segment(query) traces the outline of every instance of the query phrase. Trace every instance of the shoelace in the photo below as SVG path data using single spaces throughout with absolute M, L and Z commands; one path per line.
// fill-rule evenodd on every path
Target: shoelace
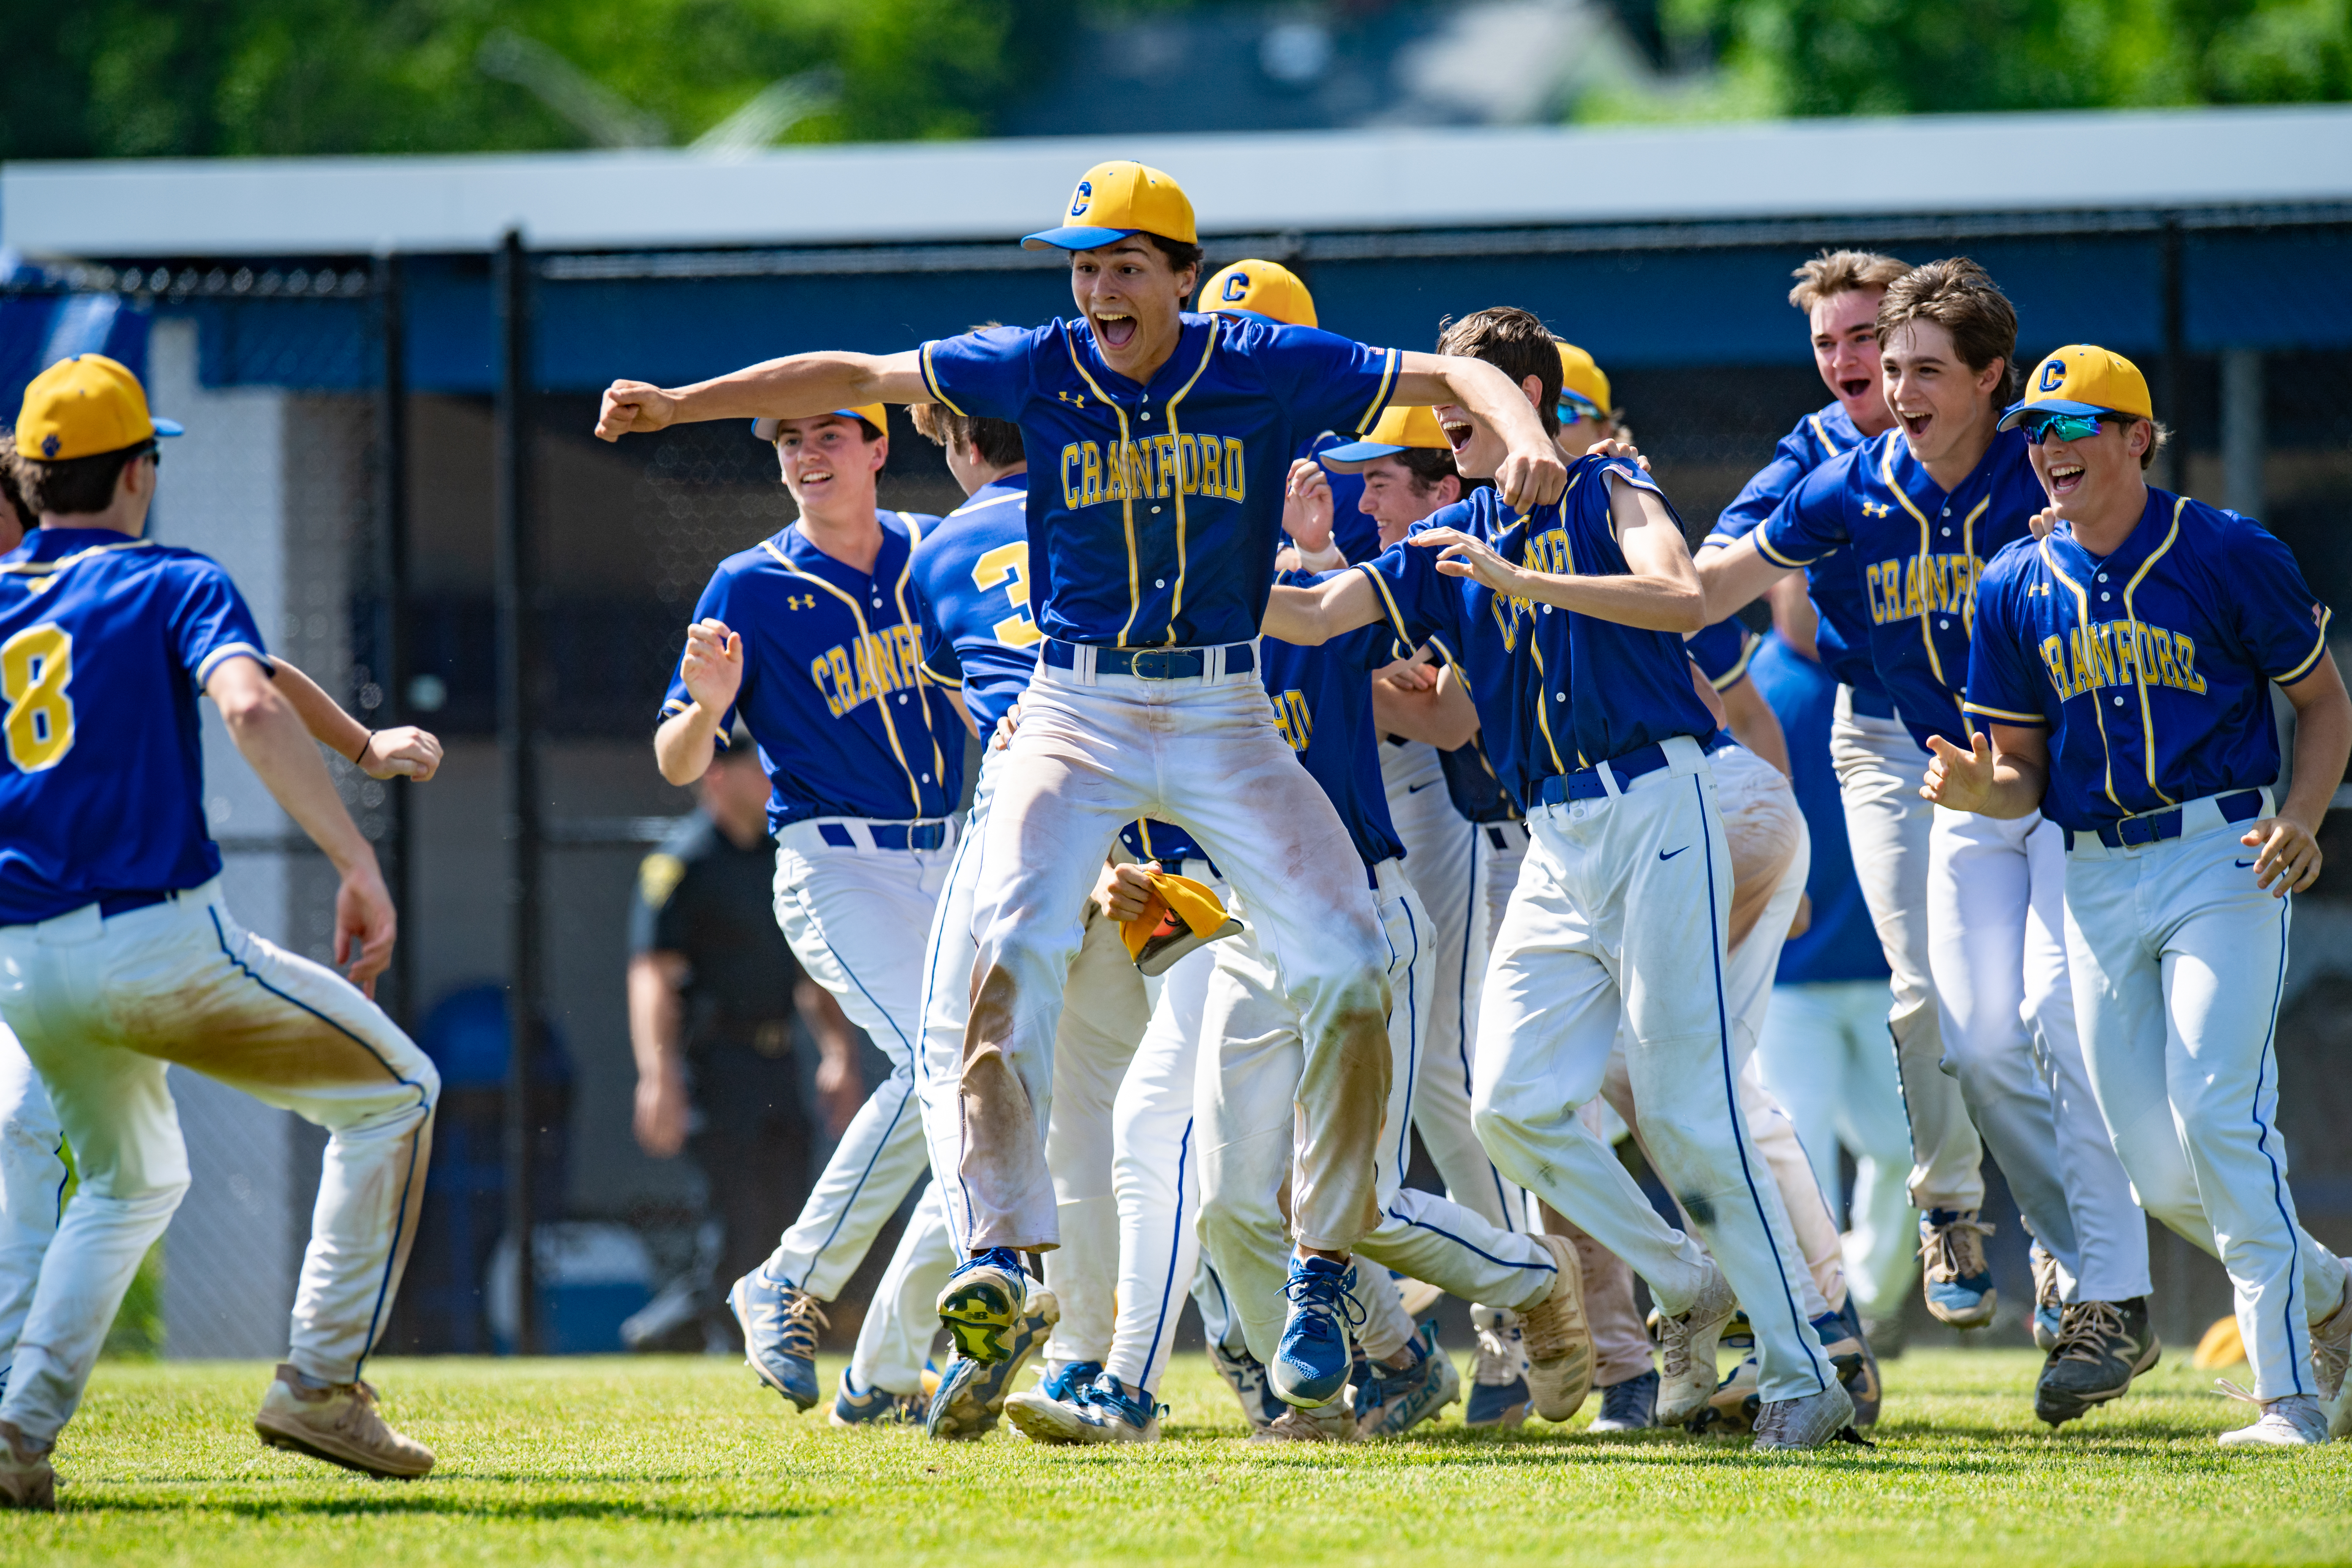
M 2052 1360 L 2070 1360 L 2094 1364 L 2103 1360 L 2109 1342 L 2125 1338 L 2127 1332 L 2121 1310 L 2113 1303 L 2098 1300 L 2072 1305 L 2063 1310 L 2059 1338 L 2052 1352 Z
M 1994 1234 L 1994 1226 L 1976 1219 L 1958 1218 L 1945 1225 L 1933 1226 L 1922 1237 L 1920 1255 L 1931 1279 L 1956 1280 L 1982 1275 L 1987 1271 L 1982 1250 L 1982 1239 Z
M 813 1360 L 817 1351 L 817 1328 L 830 1329 L 829 1321 L 815 1299 L 804 1291 L 788 1290 L 779 1310 L 779 1346 L 786 1355 Z
M 1504 1386 L 1519 1376 L 1519 1350 L 1513 1339 L 1506 1337 L 1507 1331 L 1483 1324 L 1476 1329 L 1477 1344 L 1474 1354 L 1473 1383 L 1487 1386 Z
M 1366 1312 L 1347 1290 L 1348 1271 L 1330 1272 L 1301 1270 L 1291 1275 L 1284 1286 L 1284 1296 L 1297 1306 L 1324 1308 L 1351 1328 L 1360 1327 L 1366 1321 Z
M 1660 1322 L 1660 1346 L 1662 1352 L 1664 1375 L 1668 1381 L 1686 1377 L 1693 1363 L 1686 1317 L 1662 1316 Z

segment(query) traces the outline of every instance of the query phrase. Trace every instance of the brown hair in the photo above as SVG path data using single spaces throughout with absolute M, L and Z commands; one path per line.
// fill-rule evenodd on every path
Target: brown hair
M 19 511 L 28 530 L 36 525 L 39 514 L 88 515 L 105 511 L 113 502 L 119 477 L 131 463 L 157 450 L 152 440 L 135 446 L 84 458 L 57 461 L 38 461 L 16 452 L 7 463 L 19 500 Z
M 1436 353 L 1478 359 L 1501 370 L 1518 386 L 1530 375 L 1538 378 L 1541 389 L 1536 410 L 1547 432 L 1557 437 L 1559 428 L 1557 409 L 1562 381 L 1562 367 L 1556 341 L 1535 314 L 1514 307 L 1493 307 L 1457 320 L 1449 317 L 1441 321 Z
M 984 462 L 1002 468 L 1026 461 L 1019 426 L 998 418 L 964 415 L 937 404 L 914 405 L 909 409 L 917 432 L 941 447 L 974 447 Z
M 2018 374 L 2015 353 L 2017 321 L 2014 308 L 1982 268 L 1966 257 L 1937 260 L 1912 269 L 1888 286 L 1876 317 L 1880 343 L 1886 343 L 1895 330 L 1922 321 L 1939 325 L 1948 332 L 1961 359 L 1972 371 L 1980 372 L 1998 360 L 2004 364 L 2003 383 L 1994 390 L 1993 402 L 2003 403 L 2013 391 Z
M 1824 249 L 1791 272 L 1797 282 L 1789 293 L 1789 302 L 1796 309 L 1808 312 L 1821 300 L 1853 291 L 1885 289 L 1911 269 L 1908 264 L 1884 254 L 1846 249 Z
M 28 531 L 37 523 L 37 516 L 28 511 L 14 471 L 16 450 L 12 431 L 0 430 L 0 497 L 14 511 L 22 526 Z

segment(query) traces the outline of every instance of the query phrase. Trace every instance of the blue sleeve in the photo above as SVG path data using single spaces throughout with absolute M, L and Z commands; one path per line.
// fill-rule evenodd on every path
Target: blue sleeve
M 240 655 L 252 658 L 270 675 L 275 672 L 256 621 L 227 573 L 209 558 L 192 557 L 177 585 L 180 591 L 168 621 L 174 651 L 198 690 L 223 661 Z
M 718 619 L 741 637 L 745 631 L 728 613 L 736 574 L 724 566 L 711 577 L 697 604 L 690 625 L 710 617 Z M 716 744 L 721 752 L 727 751 L 738 710 L 751 696 L 755 679 L 752 661 L 746 657 L 742 679 L 735 703 L 721 716 L 716 731 Z M 682 679 L 682 650 L 678 665 L 674 670 L 656 724 L 693 706 L 694 700 Z
M 1735 617 L 1727 617 L 1685 638 L 1685 649 L 1692 660 L 1718 692 L 1728 690 L 1748 676 L 1749 663 L 1761 639 Z
M 1294 428 L 1328 429 L 1361 435 L 1374 425 L 1392 397 L 1402 358 L 1395 350 L 1374 348 L 1320 330 L 1283 326 L 1233 340 L 1258 368 L 1267 387 L 1289 413 Z
M 1416 524 L 1406 538 L 1370 561 L 1344 569 L 1361 572 L 1370 580 L 1398 645 L 1415 649 L 1434 637 L 1457 657 L 1464 644 L 1458 631 L 1463 602 L 1459 583 L 1436 571 L 1437 549 L 1413 544 L 1412 536 L 1437 527 L 1455 527 L 1465 532 L 1475 531 L 1467 503 L 1457 503 Z
M 919 574 L 917 597 L 922 674 L 939 685 L 958 689 L 963 685 L 963 668 L 953 641 L 940 622 L 929 594 L 923 590 L 922 579 Z
M 1748 480 L 1733 501 L 1724 509 L 1703 544 L 1728 546 L 1759 527 L 1793 489 L 1802 480 L 1811 466 L 1806 443 L 1794 432 L 1777 442 L 1772 459 Z
M 1768 559 L 1784 567 L 1801 567 L 1847 543 L 1850 539 L 1846 518 L 1847 494 L 1855 458 L 1850 451 L 1821 466 L 1806 477 L 1754 532 L 1758 547 Z
M 2039 651 L 2031 645 L 2029 624 L 2020 613 L 2028 555 L 2021 559 L 2005 551 L 1988 567 L 1986 579 L 1980 583 L 1972 628 L 1964 712 L 1997 723 L 2042 726 L 2049 723 L 2047 700 L 2053 695 L 2045 679 Z
M 1057 325 L 1034 329 L 996 327 L 927 342 L 919 350 L 920 369 L 932 397 L 957 414 L 1018 421 L 1034 383 L 1032 363 Z
M 2225 572 L 2232 615 L 2229 617 L 2254 665 L 2268 678 L 2284 686 L 2308 676 L 2326 652 L 2326 629 L 2333 612 L 2311 592 L 2289 547 L 2261 526 L 2234 513 L 2228 513 L 2231 524 Z

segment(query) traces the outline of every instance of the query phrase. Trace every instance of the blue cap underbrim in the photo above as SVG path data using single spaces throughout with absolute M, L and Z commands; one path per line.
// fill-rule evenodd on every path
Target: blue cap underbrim
M 1083 226 L 1063 226 L 1025 236 L 1021 243 L 1024 249 L 1059 248 L 1073 251 L 1097 248 L 1133 236 L 1141 230 Z
M 1270 327 L 1277 327 L 1288 324 L 1262 312 L 1223 305 L 1212 306 L 1205 313 L 1224 315 L 1252 321 Z
M 1328 449 L 1316 455 L 1318 460 L 1327 463 L 1359 463 L 1394 454 L 1408 449 L 1402 446 L 1363 441 L 1359 441 Z
M 764 442 L 772 442 L 781 421 L 772 417 L 761 416 L 751 421 L 752 434 L 755 439 Z M 829 412 L 834 416 L 863 422 L 866 417 L 856 409 L 837 409 Z
M 150 416 L 157 437 L 178 437 L 184 434 L 184 426 L 176 421 Z
M 2104 406 L 2069 400 L 2027 400 L 2011 405 L 2005 410 L 1997 428 L 2004 431 L 2013 427 L 2025 416 L 2034 414 L 2104 415 L 2116 412 Z

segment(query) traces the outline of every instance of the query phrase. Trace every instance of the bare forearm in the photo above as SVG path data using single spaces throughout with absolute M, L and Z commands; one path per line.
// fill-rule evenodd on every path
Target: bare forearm
M 1361 572 L 1349 571 L 1310 588 L 1281 585 L 1273 587 L 1262 629 L 1264 635 L 1298 646 L 1318 646 L 1338 636 L 1381 618 L 1380 598 Z
M 1691 584 L 1642 575 L 1568 576 L 1521 569 L 1514 595 L 1631 626 L 1685 634 L 1701 629 L 1706 625 L 1704 595 Z
M 2333 695 L 2300 708 L 2296 722 L 2292 785 L 2279 811 L 2315 836 L 2352 760 L 2352 700 L 2347 700 L 2339 687 Z
M 676 953 L 654 952 L 632 958 L 627 973 L 628 1013 L 633 1057 L 641 1078 L 653 1079 L 676 1071 L 682 1058 L 683 1000 L 676 981 L 684 969 L 683 960 Z
M 929 402 L 917 370 L 909 384 L 910 354 L 881 356 L 852 353 L 824 352 L 793 355 L 758 363 L 704 382 L 667 390 L 677 401 L 672 422 L 804 417 L 878 402 Z
M 1990 790 L 1985 803 L 1973 808 L 1978 814 L 2000 819 L 2017 819 L 2040 810 L 2046 788 L 2046 770 L 2002 753 L 1995 763 Z
M 1450 679 L 1427 691 L 1407 690 L 1390 681 L 1376 679 L 1371 686 L 1372 705 L 1376 727 L 1382 732 L 1450 750 L 1460 747 L 1477 732 L 1478 724 L 1475 709 Z
M 1703 625 L 1711 625 L 1737 612 L 1767 593 L 1775 583 L 1790 572 L 1761 554 L 1750 536 L 1729 547 L 1702 547 L 1696 559 L 1696 569 L 1703 597 Z
M 225 708 L 224 717 L 234 743 L 281 806 L 343 874 L 376 864 L 373 848 L 361 835 L 336 792 L 315 744 L 291 703 L 267 693 L 264 699 Z
M 1743 748 L 1768 762 L 1786 776 L 1791 776 L 1791 767 L 1784 733 L 1775 714 L 1752 679 L 1742 679 L 1722 696 L 1731 733 Z
M 814 981 L 803 979 L 795 988 L 795 1005 L 818 1047 L 821 1058 L 826 1062 L 855 1066 L 857 1044 L 855 1032 L 834 994 Z
M 694 784 L 708 771 L 716 754 L 717 715 L 698 703 L 664 721 L 656 732 L 655 748 L 657 766 L 665 781 L 681 787 Z
M 347 761 L 358 762 L 371 731 L 353 719 L 306 674 L 282 657 L 273 657 L 277 689 L 295 710 L 311 738 Z

